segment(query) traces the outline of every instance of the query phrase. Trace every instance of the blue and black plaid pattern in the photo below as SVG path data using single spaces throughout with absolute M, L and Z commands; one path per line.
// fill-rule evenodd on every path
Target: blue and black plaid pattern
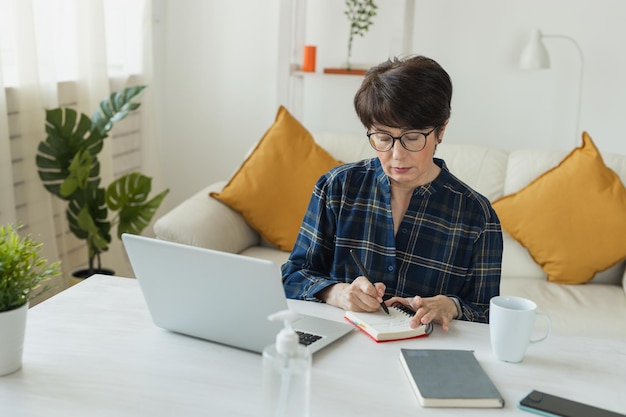
M 315 301 L 315 294 L 330 285 L 340 282 L 349 283 L 360 274 L 349 253 L 353 248 L 371 275 L 371 282 L 383 282 L 387 287 L 386 298 L 393 296 L 412 297 L 416 295 L 427 297 L 441 294 L 459 297 L 465 321 L 488 322 L 489 299 L 499 294 L 502 251 L 502 235 L 499 220 L 487 199 L 464 184 L 449 172 L 443 160 L 434 159 L 442 169 L 440 174 L 432 183 L 416 188 L 404 218 L 395 237 L 390 202 L 391 197 L 389 181 L 377 158 L 337 166 L 320 178 L 315 187 L 295 245 L 289 259 L 282 267 L 283 280 L 287 297 Z

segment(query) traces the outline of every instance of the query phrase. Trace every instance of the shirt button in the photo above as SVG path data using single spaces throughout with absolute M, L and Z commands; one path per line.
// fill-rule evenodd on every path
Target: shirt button
M 404 235 L 405 234 L 409 231 L 405 228 L 402 228 L 401 231 Z
M 393 265 L 389 265 L 387 268 L 389 272 L 392 272 L 394 270 L 394 266 Z

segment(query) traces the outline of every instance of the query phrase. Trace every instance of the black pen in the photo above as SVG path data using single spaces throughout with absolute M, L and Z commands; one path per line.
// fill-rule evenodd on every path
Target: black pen
M 359 269 L 361 274 L 365 277 L 369 279 L 369 275 L 364 266 L 354 251 L 351 248 L 350 253 L 351 255 L 357 265 Z M 385 313 L 389 315 L 389 310 L 387 306 L 386 306 L 384 302 L 380 302 L 381 306 Z

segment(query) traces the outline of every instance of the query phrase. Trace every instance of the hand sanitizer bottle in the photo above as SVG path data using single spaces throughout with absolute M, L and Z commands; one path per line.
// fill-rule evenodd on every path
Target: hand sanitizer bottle
M 299 338 L 291 324 L 300 317 L 297 313 L 286 310 L 268 316 L 269 321 L 283 321 L 285 327 L 277 334 L 276 343 L 265 348 L 263 354 L 263 388 L 265 417 L 309 417 L 311 353 L 307 348 L 299 344 Z

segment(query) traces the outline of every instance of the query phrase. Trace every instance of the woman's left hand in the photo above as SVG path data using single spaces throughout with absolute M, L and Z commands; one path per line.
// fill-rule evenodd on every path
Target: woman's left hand
M 426 324 L 433 322 L 441 325 L 444 331 L 448 331 L 450 322 L 456 317 L 457 313 L 456 304 L 448 297 L 444 295 L 439 295 L 432 297 L 424 297 L 416 296 L 412 298 L 393 297 L 385 301 L 386 305 L 391 306 L 394 302 L 399 302 L 411 308 L 416 312 L 410 322 L 410 326 L 413 328 L 417 327 L 421 324 Z

